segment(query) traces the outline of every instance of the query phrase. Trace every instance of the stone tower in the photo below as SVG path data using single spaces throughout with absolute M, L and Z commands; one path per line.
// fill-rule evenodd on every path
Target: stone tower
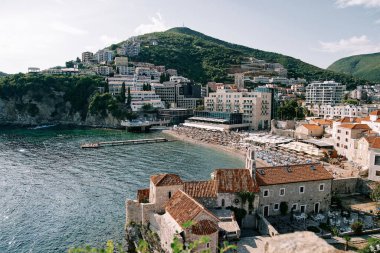
M 246 163 L 245 168 L 250 170 L 252 178 L 255 179 L 256 175 L 256 166 L 254 150 L 252 148 L 248 148 L 246 158 Z

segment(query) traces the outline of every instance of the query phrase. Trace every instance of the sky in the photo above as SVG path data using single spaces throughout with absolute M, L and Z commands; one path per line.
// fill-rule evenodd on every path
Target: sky
M 68 60 L 75 59 L 84 51 L 96 51 L 113 43 L 119 42 L 136 35 L 157 31 L 163 31 L 173 27 L 184 26 L 211 36 L 227 41 L 263 50 L 276 52 L 291 56 L 320 67 L 325 68 L 338 59 L 351 55 L 380 52 L 380 0 L 186 0 L 31 0 L 0 0 L 0 71 L 8 73 L 26 72 L 28 67 L 38 67 L 42 69 L 62 65 Z

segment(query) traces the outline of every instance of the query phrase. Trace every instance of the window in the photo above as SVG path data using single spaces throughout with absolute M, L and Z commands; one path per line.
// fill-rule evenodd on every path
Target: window
M 280 194 L 280 196 L 284 196 L 285 194 L 285 188 L 280 188 L 279 196 Z
M 341 130 L 336 131 L 339 133 L 341 133 Z
M 375 159 L 374 165 L 380 165 L 380 157 L 378 154 L 377 156 L 376 154 Z
M 172 195 L 171 191 L 169 191 L 168 194 L 168 198 L 170 199 Z
M 298 205 L 297 203 L 294 203 L 292 206 L 291 210 L 296 211 L 297 211 Z
M 304 193 L 305 189 L 305 187 L 304 186 L 300 186 L 299 188 L 299 192 L 300 194 Z
M 376 172 L 376 176 L 380 176 L 380 171 L 377 170 Z
M 207 243 L 206 246 L 206 248 L 209 248 L 210 247 L 210 243 Z
M 274 211 L 278 211 L 279 209 L 279 203 L 275 203 L 273 209 Z
M 320 184 L 319 187 L 319 191 L 324 191 L 324 188 L 325 184 Z
M 337 147 L 341 146 L 339 145 L 341 144 L 337 143 Z
M 348 133 L 350 132 L 346 131 L 346 135 L 350 134 Z
M 269 197 L 269 190 L 264 190 L 263 193 L 264 198 L 265 197 Z
M 225 199 L 222 199 L 222 204 L 221 202 L 223 208 L 225 205 Z

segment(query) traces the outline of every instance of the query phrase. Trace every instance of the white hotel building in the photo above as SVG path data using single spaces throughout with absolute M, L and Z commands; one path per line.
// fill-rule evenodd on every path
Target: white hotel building
M 346 86 L 341 84 L 334 81 L 326 81 L 322 82 L 313 82 L 309 84 L 306 88 L 306 105 L 333 105 L 341 103 L 344 93 L 346 89 Z
M 208 94 L 210 95 L 204 98 L 204 106 L 206 111 L 227 112 L 235 112 L 243 114 L 243 123 L 247 123 L 250 124 L 250 130 L 270 129 L 271 113 L 271 93 L 263 92 L 237 92 L 236 90 L 220 88 L 216 92 Z

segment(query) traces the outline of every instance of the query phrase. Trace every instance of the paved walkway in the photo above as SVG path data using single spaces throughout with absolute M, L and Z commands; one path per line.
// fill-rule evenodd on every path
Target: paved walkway
M 253 236 L 249 237 L 244 237 L 240 239 L 237 246 L 238 246 L 238 248 L 237 252 L 242 253 L 260 253 L 264 252 L 265 243 L 266 239 L 271 238 L 268 236 Z

